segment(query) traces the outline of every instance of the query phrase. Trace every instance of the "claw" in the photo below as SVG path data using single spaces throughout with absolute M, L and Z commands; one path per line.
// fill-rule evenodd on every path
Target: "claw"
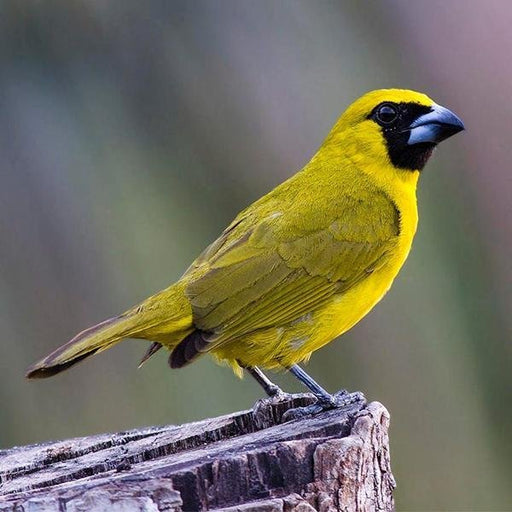
M 341 390 L 334 395 L 335 400 L 337 405 L 335 407 L 340 408 L 360 402 L 362 403 L 366 403 L 366 398 L 363 393 L 358 391 L 350 393 L 346 390 Z
M 309 406 L 293 408 L 285 412 L 282 417 L 282 422 L 286 422 L 304 418 L 304 417 L 311 416 L 332 408 L 333 407 L 326 408 L 322 405 L 317 403 Z
M 357 392 L 349 393 L 347 390 L 342 390 L 331 396 L 329 400 L 322 401 L 318 400 L 316 403 L 307 406 L 290 409 L 283 414 L 282 421 L 285 422 L 303 418 L 307 416 L 315 415 L 330 409 L 334 409 L 343 408 L 358 402 L 365 403 L 366 400 L 362 392 Z
M 259 429 L 267 428 L 269 426 L 275 425 L 280 423 L 280 414 L 279 409 L 284 408 L 293 400 L 293 395 L 282 392 L 280 389 L 277 393 L 269 397 L 260 399 L 253 405 L 253 418 L 256 426 Z

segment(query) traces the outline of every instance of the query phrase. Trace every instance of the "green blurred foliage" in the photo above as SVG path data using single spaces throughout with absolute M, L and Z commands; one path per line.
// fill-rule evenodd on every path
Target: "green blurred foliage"
M 281 1 L 25 1 L 0 2 L 0 323 L 3 335 L 0 363 L 0 447 L 157 424 L 183 422 L 250 407 L 261 393 L 249 379 L 241 380 L 206 358 L 188 368 L 171 372 L 161 352 L 139 372 L 135 365 L 147 346 L 132 340 L 49 381 L 26 382 L 22 377 L 26 366 L 85 327 L 117 313 L 177 279 L 190 262 L 242 208 L 303 166 L 344 108 L 364 91 L 389 86 L 417 88 L 456 111 L 464 119 L 468 131 L 443 145 L 419 182 L 420 228 L 409 260 L 388 297 L 341 342 L 335 342 L 314 355 L 308 369 L 329 389 L 360 389 L 389 408 L 392 418 L 391 443 L 399 510 L 502 510 L 510 508 L 511 406 L 511 280 L 510 80 L 512 4 L 506 2 L 450 1 L 327 2 Z M 301 389 L 289 375 L 275 376 L 288 391 Z

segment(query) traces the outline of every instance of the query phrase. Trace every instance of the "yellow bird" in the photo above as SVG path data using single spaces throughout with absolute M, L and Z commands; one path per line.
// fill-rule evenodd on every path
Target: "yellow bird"
M 427 95 L 407 90 L 390 89 L 369 92 L 353 103 L 338 120 L 316 154 L 302 170 L 241 212 L 223 232 L 193 263 L 177 282 L 117 317 L 105 321 L 82 332 L 29 369 L 28 378 L 48 377 L 68 368 L 87 357 L 111 347 L 124 338 L 139 338 L 153 341 L 142 362 L 163 346 L 170 351 L 169 363 L 172 368 L 181 368 L 206 352 L 229 364 L 238 375 L 246 368 L 271 396 L 281 391 L 258 368 L 287 369 L 299 378 L 317 397 L 317 410 L 338 405 L 339 401 L 324 390 L 299 367 L 298 363 L 308 360 L 312 353 L 349 329 L 365 316 L 387 292 L 409 253 L 418 222 L 416 188 L 420 173 L 438 143 L 464 129 L 461 120 L 449 110 L 435 103 Z

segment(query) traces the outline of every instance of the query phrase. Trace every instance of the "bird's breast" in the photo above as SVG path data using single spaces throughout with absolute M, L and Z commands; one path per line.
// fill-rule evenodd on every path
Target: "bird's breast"
M 289 332 L 289 342 L 294 349 L 290 352 L 290 357 L 299 361 L 307 358 L 314 351 L 346 332 L 361 320 L 386 294 L 403 265 L 410 251 L 417 226 L 417 213 L 415 197 L 413 201 L 402 201 L 397 207 L 400 213 L 400 227 L 395 246 L 388 255 L 386 262 L 350 289 L 334 296 L 330 302 L 307 317 L 307 323 L 316 327 L 310 331 L 310 336 L 304 336 L 302 327 L 297 325 L 297 333 Z

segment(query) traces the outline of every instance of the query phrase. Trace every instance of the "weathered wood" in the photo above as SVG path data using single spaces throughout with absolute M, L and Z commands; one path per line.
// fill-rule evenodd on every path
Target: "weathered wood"
M 293 395 L 288 398 L 260 403 L 255 412 L 251 410 L 180 426 L 165 426 L 10 449 L 0 452 L 0 511 L 26 512 L 141 511 L 193 511 L 206 510 L 275 512 L 387 511 L 393 510 L 392 492 L 395 485 L 390 468 L 388 441 L 389 414 L 381 404 L 359 401 L 347 407 L 284 423 L 280 417 L 290 408 L 311 402 L 309 395 Z

